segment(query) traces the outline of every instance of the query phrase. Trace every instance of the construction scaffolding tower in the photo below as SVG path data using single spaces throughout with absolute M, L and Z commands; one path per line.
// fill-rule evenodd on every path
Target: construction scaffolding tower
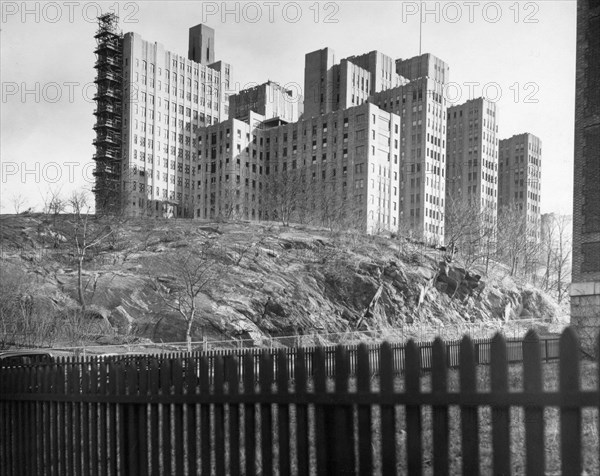
M 121 211 L 122 207 L 121 173 L 122 143 L 121 129 L 122 125 L 122 96 L 123 92 L 122 61 L 123 36 L 117 29 L 118 25 L 118 17 L 113 13 L 107 13 L 98 17 L 99 28 L 95 35 L 97 46 L 95 50 L 96 58 L 95 67 L 97 71 L 95 82 L 97 86 L 97 92 L 94 98 L 96 105 L 94 113 L 96 120 L 94 127 L 96 137 L 93 142 L 96 148 L 96 152 L 93 158 L 95 162 L 95 184 L 94 191 L 96 206 L 96 213 L 115 213 Z

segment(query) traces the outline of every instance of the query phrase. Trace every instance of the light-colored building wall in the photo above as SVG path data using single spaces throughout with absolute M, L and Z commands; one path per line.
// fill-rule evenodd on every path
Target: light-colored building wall
M 368 101 L 369 96 L 379 91 L 399 86 L 408 82 L 395 72 L 395 60 L 381 52 L 375 51 L 342 59 L 339 63 L 336 63 L 334 51 L 329 48 L 324 48 L 307 54 L 305 58 L 305 90 L 304 113 L 307 117 L 316 116 L 340 109 L 344 109 L 362 104 Z
M 527 235 L 531 240 L 536 242 L 540 241 L 541 225 L 540 192 L 541 187 L 542 143 L 539 138 L 529 133 L 523 133 L 499 141 L 498 200 L 498 209 L 500 213 L 504 207 L 515 207 L 522 211 L 527 225 Z
M 144 40 L 137 33 L 126 33 L 123 40 L 123 73 L 124 93 L 123 97 L 122 192 L 126 199 L 128 214 L 135 216 L 192 216 L 194 207 L 194 171 L 196 167 L 197 153 L 196 133 L 198 128 L 208 124 L 217 123 L 228 117 L 228 99 L 225 94 L 231 80 L 231 66 L 220 61 L 208 65 L 200 64 L 175 53 L 165 50 L 161 44 Z
M 446 120 L 446 103 L 443 93 L 444 84 L 449 80 L 449 68 L 442 60 L 429 53 L 406 60 L 396 60 L 376 51 L 343 59 L 336 65 L 333 50 L 326 48 L 306 55 L 305 70 L 305 117 L 309 117 L 370 102 L 385 110 L 401 116 L 402 132 L 399 150 L 400 157 L 396 164 L 397 171 L 401 177 L 401 198 L 398 216 L 400 224 L 415 236 L 434 242 L 444 242 L 444 227 Z
M 372 51 L 362 55 L 352 56 L 345 59 L 369 72 L 370 77 L 369 86 L 367 90 L 368 95 L 381 91 L 397 87 L 407 82 L 401 75 L 397 73 L 394 59 L 378 51 Z
M 327 113 L 331 111 L 339 109 L 339 103 L 334 101 L 337 94 L 333 86 L 337 81 L 337 70 L 334 75 L 333 67 L 336 63 L 335 58 L 335 54 L 331 48 L 326 48 L 308 53 L 305 56 L 304 85 L 304 116 L 311 117 Z
M 238 93 L 229 96 L 229 116 L 241 120 L 248 120 L 250 111 L 263 115 L 265 119 L 278 118 L 287 122 L 297 122 L 302 114 L 303 104 L 303 97 L 296 94 L 291 90 L 287 90 L 275 82 L 269 81 L 268 82 L 243 90 Z
M 401 134 L 399 171 L 401 179 L 401 194 L 399 215 L 400 228 L 417 238 L 436 243 L 444 243 L 444 233 L 446 182 L 446 128 L 447 104 L 444 95 L 444 83 L 437 81 L 427 74 L 404 85 L 374 94 L 369 100 L 385 110 L 398 114 L 401 118 Z M 433 64 L 439 65 L 441 60 L 436 60 Z
M 427 77 L 438 83 L 444 84 L 449 82 L 449 67 L 444 61 L 430 53 L 426 53 L 421 55 L 407 59 L 396 59 L 396 73 L 410 81 Z
M 479 215 L 492 227 L 496 223 L 498 203 L 498 121 L 496 104 L 483 98 L 476 98 L 459 105 L 449 107 L 447 113 L 447 128 L 446 203 L 470 203 L 477 210 L 486 212 Z
M 234 206 L 239 218 L 262 220 L 280 220 L 281 212 L 274 204 L 273 194 L 291 193 L 293 205 L 291 221 L 302 221 L 329 226 L 358 227 L 371 232 L 381 230 L 396 230 L 399 201 L 399 175 L 397 171 L 400 134 L 400 118 L 368 103 L 357 107 L 341 110 L 291 123 L 270 127 L 261 115 L 251 115 L 249 123 L 233 119 L 201 130 L 199 135 L 200 147 L 199 182 L 205 186 L 204 196 L 200 196 L 197 216 L 204 218 L 215 218 L 231 210 L 231 197 L 238 197 Z

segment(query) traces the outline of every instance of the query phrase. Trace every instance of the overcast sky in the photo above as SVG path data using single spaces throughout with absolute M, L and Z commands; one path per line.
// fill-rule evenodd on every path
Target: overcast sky
M 334 50 L 338 59 L 376 49 L 395 58 L 408 58 L 419 54 L 419 2 L 230 2 L 171 1 L 167 2 L 2 2 L 1 61 L 1 203 L 4 214 L 13 212 L 11 197 L 20 193 L 27 197 L 28 206 L 39 206 L 49 186 L 65 193 L 92 185 L 94 69 L 95 17 L 99 12 L 115 11 L 120 15 L 122 32 L 137 31 L 144 39 L 161 43 L 169 50 L 187 56 L 188 28 L 202 22 L 216 30 L 215 48 L 216 58 L 231 63 L 234 80 L 241 87 L 270 80 L 289 85 L 303 85 L 304 54 L 328 46 Z M 542 139 L 542 212 L 572 213 L 573 140 L 576 33 L 576 4 L 575 0 L 526 2 L 505 1 L 423 2 L 422 51 L 438 56 L 449 64 L 452 87 L 447 88 L 447 98 L 459 103 L 485 94 L 499 106 L 499 138 L 528 131 Z

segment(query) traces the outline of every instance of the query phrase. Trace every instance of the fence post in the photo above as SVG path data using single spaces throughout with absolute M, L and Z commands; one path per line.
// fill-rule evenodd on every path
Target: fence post
M 328 447 L 328 474 L 354 474 L 355 462 L 355 457 L 353 417 L 353 406 L 338 403 L 330 411 L 326 411 L 326 443 Z M 335 395 L 344 398 L 348 393 L 348 379 L 349 375 L 348 352 L 344 346 L 338 345 L 335 352 Z
M 510 447 L 509 406 L 496 406 L 492 408 L 492 436 L 493 458 L 493 468 L 494 474 L 510 474 Z M 506 342 L 503 336 L 498 333 L 493 339 L 491 344 L 490 359 L 491 387 L 492 393 L 507 397 L 508 387 L 508 371 Z
M 435 475 L 449 475 L 449 432 L 448 409 L 448 405 L 434 405 L 432 409 L 433 415 L 433 469 Z M 437 396 L 444 398 L 447 393 L 447 369 L 450 362 L 446 358 L 449 347 L 439 337 L 434 340 L 432 351 L 432 393 Z
M 478 416 L 478 410 L 477 406 L 461 404 L 462 451 L 463 475 L 479 475 L 479 439 Z M 461 342 L 460 349 L 460 392 L 468 397 L 476 392 L 476 372 L 474 350 L 473 344 L 469 336 L 464 336 Z
M 380 415 L 381 417 L 381 432 L 382 448 L 381 452 L 382 456 L 381 466 L 383 475 L 396 475 L 396 459 L 395 440 L 396 436 L 395 413 L 394 405 L 381 405 Z M 391 396 L 394 392 L 394 377 L 393 358 L 391 346 L 388 342 L 384 342 L 380 348 L 380 392 L 382 397 Z
M 317 474 L 327 474 L 328 462 L 328 458 L 334 455 L 328 455 L 325 436 L 326 428 L 326 407 L 322 404 L 316 404 L 314 412 L 315 417 L 315 442 L 316 454 Z M 314 390 L 315 397 L 326 396 L 326 356 L 323 347 L 317 347 L 313 353 Z
M 422 437 L 421 407 L 417 404 L 411 404 L 406 406 L 406 424 L 407 446 L 407 464 L 408 474 L 420 474 L 422 470 L 422 445 L 421 441 Z M 421 367 L 420 350 L 415 344 L 413 340 L 410 340 L 405 347 L 405 381 L 407 398 L 413 398 L 418 402 L 420 391 L 420 379 Z
M 564 398 L 566 402 L 572 402 L 572 406 L 566 405 L 561 406 L 560 432 L 561 436 L 561 464 L 562 474 L 582 474 L 581 421 L 581 411 L 576 398 Z M 560 392 L 565 397 L 572 395 L 576 397 L 580 390 L 579 367 L 579 344 L 575 332 L 572 328 L 568 328 L 563 331 L 560 340 Z
M 308 408 L 308 404 L 296 404 L 296 438 L 297 458 L 298 476 L 306 476 L 309 474 L 309 449 Z M 295 391 L 300 401 L 306 395 L 307 385 L 307 374 L 305 352 L 301 346 L 297 351 L 295 361 Z
M 544 451 L 544 430 L 543 407 L 531 407 L 525 409 L 525 418 L 526 474 L 543 474 L 545 470 Z M 542 391 L 542 376 L 539 339 L 535 331 L 531 330 L 527 332 L 522 343 L 523 353 L 523 366 L 524 390 L 532 400 L 535 400 Z
M 371 436 L 372 431 L 371 424 L 372 422 L 370 405 L 358 405 L 358 431 L 359 463 L 360 474 L 369 475 L 373 473 L 372 442 Z M 357 381 L 357 389 L 359 393 L 369 394 L 371 390 L 370 380 L 371 374 L 369 360 L 369 351 L 365 343 L 361 343 L 358 348 L 357 353 L 356 375 Z

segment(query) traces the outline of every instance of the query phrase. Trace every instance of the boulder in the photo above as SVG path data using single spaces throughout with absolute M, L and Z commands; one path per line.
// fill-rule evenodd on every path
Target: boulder
M 132 316 L 123 308 L 125 307 L 118 305 L 112 312 L 109 317 L 109 321 L 119 334 L 127 335 L 131 333 L 134 324 L 134 320 Z
M 285 310 L 282 305 L 275 301 L 270 298 L 266 302 L 265 307 L 265 312 L 276 316 L 282 317 L 286 317 L 286 313 Z

